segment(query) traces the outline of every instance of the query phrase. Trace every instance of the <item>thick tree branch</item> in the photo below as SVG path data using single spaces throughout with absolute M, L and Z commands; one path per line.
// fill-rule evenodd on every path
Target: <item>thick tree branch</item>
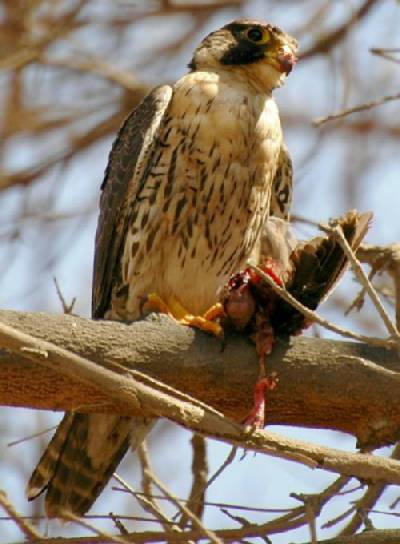
M 95 322 L 71 316 L 56 316 L 0 311 L 0 343 L 5 349 L 0 355 L 0 401 L 14 405 L 33 406 L 31 391 L 36 392 L 36 399 L 44 399 L 49 406 L 65 407 L 65 400 L 81 410 L 92 409 L 166 416 L 193 430 L 237 446 L 297 461 L 312 468 L 319 468 L 368 481 L 400 484 L 399 464 L 395 461 L 367 454 L 353 454 L 280 437 L 272 433 L 260 431 L 246 432 L 241 425 L 228 420 L 211 408 L 150 377 L 162 378 L 169 385 L 176 385 L 215 406 L 227 404 L 234 418 L 247 403 L 242 391 L 251 388 L 255 365 L 254 347 L 246 343 L 246 338 L 230 337 L 223 353 L 217 340 L 177 324 L 165 316 L 151 316 L 146 320 L 129 325 L 107 322 Z M 297 385 L 292 392 L 297 394 L 293 412 L 295 423 L 302 424 L 300 413 L 307 420 L 308 404 L 321 404 L 327 391 L 334 397 L 334 392 L 329 375 L 335 369 L 339 375 L 344 372 L 351 384 L 352 372 L 358 369 L 360 381 L 370 404 L 372 391 L 381 389 L 382 405 L 393 381 L 397 385 L 397 357 L 381 350 L 362 345 L 302 339 L 289 345 L 282 342 L 271 359 L 271 366 L 290 369 L 282 381 L 281 395 L 290 395 L 291 380 Z M 376 433 L 369 436 L 376 440 L 380 430 L 394 424 L 388 413 L 385 420 L 369 422 Z M 302 372 L 314 374 L 313 381 L 307 383 L 308 392 L 304 388 Z M 102 392 L 101 405 L 92 406 L 97 394 L 95 387 Z M 358 409 L 366 403 L 365 394 L 355 398 Z M 254 526 L 254 531 L 274 531 L 268 522 L 267 526 Z M 62 397 L 62 388 L 73 394 L 66 399 Z M 25 398 L 20 398 L 20 384 L 25 392 Z M 333 380 L 336 387 L 345 377 Z M 87 397 L 80 397 L 82 384 Z M 47 389 L 52 401 L 43 396 Z M 270 409 L 277 399 L 271 396 Z M 210 394 L 210 390 L 218 390 L 218 396 Z M 282 417 L 277 410 L 278 400 L 274 417 Z M 315 356 L 320 357 L 320 364 L 316 365 Z M 83 384 L 94 384 L 92 390 Z M 339 358 L 344 361 L 335 368 Z M 326 426 L 331 427 L 328 417 Z M 368 382 L 373 379 L 373 388 Z
M 243 337 L 228 337 L 225 349 L 221 351 L 221 342 L 196 331 L 178 325 L 165 316 L 152 316 L 146 320 L 129 325 L 109 322 L 97 322 L 72 316 L 37 314 L 2 311 L 0 317 L 1 322 L 84 357 L 102 365 L 114 369 L 117 364 L 145 374 L 194 397 L 237 421 L 241 421 L 251 407 L 253 389 L 258 369 L 254 346 Z M 400 399 L 398 355 L 388 350 L 356 343 L 298 338 L 287 344 L 282 340 L 268 360 L 269 369 L 278 373 L 280 381 L 275 391 L 269 393 L 267 419 L 268 424 L 283 424 L 330 428 L 354 434 L 362 446 L 374 446 L 393 442 L 400 437 L 400 414 L 398 410 Z M 86 381 L 75 379 L 76 372 L 60 355 L 50 370 L 45 347 L 43 353 L 32 351 L 32 346 L 16 355 L 4 349 L 0 354 L 0 404 L 57 410 L 132 412 L 132 402 L 128 410 L 121 393 L 119 404 L 111 400 L 102 386 L 101 377 L 97 388 L 90 386 Z M 0 335 L 1 345 L 16 351 L 4 335 Z M 32 362 L 32 355 L 45 360 L 47 368 Z M 149 380 L 144 386 L 151 387 Z M 142 410 L 138 403 L 137 410 Z
M 348 536 L 318 541 L 322 544 L 398 544 L 400 537 L 400 531 L 397 529 L 383 529 L 379 530 L 371 530 L 355 535 Z M 237 542 L 240 538 L 256 536 L 263 536 L 281 531 L 275 529 L 273 520 L 272 522 L 261 525 L 252 525 L 248 528 L 230 529 L 215 530 L 215 534 L 226 542 Z M 143 543 L 149 543 L 166 542 L 165 532 L 145 531 L 143 532 L 136 532 L 123 537 L 126 542 L 132 542 L 136 544 Z M 177 543 L 181 542 L 196 541 L 201 541 L 203 534 L 198 530 L 187 531 L 183 534 L 177 533 L 168 536 L 168 541 Z M 110 544 L 102 537 L 82 537 L 78 539 L 74 538 L 74 544 Z M 71 539 L 60 537 L 56 538 L 37 539 L 33 541 L 33 544 L 71 544 Z M 279 530 L 279 525 L 275 528 Z M 308 542 L 306 544 L 312 544 Z
M 324 544 L 398 544 L 400 541 L 400 531 L 397 529 L 378 529 L 380 530 L 371 529 L 355 535 L 341 536 L 326 540 L 320 541 Z M 311 544 L 310 542 L 303 544 Z

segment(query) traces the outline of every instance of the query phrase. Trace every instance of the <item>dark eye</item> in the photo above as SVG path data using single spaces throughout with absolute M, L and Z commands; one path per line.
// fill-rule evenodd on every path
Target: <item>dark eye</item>
M 265 44 L 270 40 L 270 36 L 269 32 L 265 29 L 264 29 L 257 27 L 252 27 L 250 28 L 244 32 L 245 37 L 249 40 L 260 45 L 264 45 Z
M 251 41 L 255 42 L 259 42 L 263 41 L 263 32 L 258 28 L 252 28 L 247 31 L 247 36 Z

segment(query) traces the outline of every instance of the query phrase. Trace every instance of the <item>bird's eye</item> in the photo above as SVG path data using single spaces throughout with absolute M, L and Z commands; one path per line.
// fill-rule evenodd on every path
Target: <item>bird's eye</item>
M 259 44 L 263 44 L 269 41 L 269 35 L 267 31 L 263 31 L 263 30 L 257 27 L 252 27 L 254 28 L 251 28 L 245 32 L 246 37 L 251 41 Z

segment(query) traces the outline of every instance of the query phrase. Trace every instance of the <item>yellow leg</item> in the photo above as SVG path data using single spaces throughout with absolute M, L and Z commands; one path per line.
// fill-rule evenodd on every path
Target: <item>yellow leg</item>
M 203 318 L 212 321 L 220 317 L 223 317 L 225 314 L 223 307 L 221 303 L 217 303 L 212 306 L 203 314 Z
M 156 312 L 170 314 L 170 311 L 168 306 L 156 293 L 152 293 L 147 296 L 144 304 L 144 308 L 149 312 L 154 311 L 158 311 Z
M 184 325 L 191 326 L 212 334 L 219 336 L 222 331 L 222 326 L 214 321 L 216 318 L 224 315 L 223 309 L 221 304 L 215 304 L 201 316 L 194 316 L 184 308 L 178 299 L 174 296 L 169 297 L 167 301 L 165 301 L 155 293 L 152 293 L 147 296 L 147 300 L 145 306 L 146 309 L 168 314 Z

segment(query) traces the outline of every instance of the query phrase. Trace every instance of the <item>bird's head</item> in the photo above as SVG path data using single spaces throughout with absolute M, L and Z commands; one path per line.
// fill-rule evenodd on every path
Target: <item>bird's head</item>
M 211 33 L 204 39 L 196 50 L 189 67 L 193 71 L 228 71 L 232 74 L 237 73 L 241 78 L 246 77 L 259 89 L 268 92 L 277 87 L 281 86 L 297 61 L 296 54 L 298 47 L 297 41 L 277 27 L 257 20 L 238 19 Z

